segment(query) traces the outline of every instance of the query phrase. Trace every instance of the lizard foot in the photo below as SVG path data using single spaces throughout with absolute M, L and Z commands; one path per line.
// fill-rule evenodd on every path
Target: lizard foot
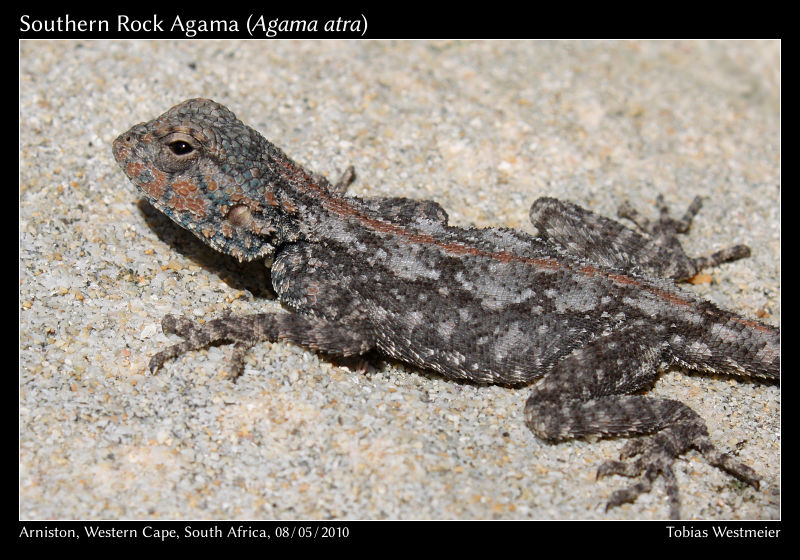
M 690 448 L 698 449 L 711 464 L 726 471 L 755 488 L 759 489 L 759 477 L 751 468 L 736 460 L 728 454 L 718 451 L 709 440 L 707 434 L 701 433 L 690 440 L 684 438 L 672 428 L 668 428 L 648 438 L 641 438 L 629 441 L 622 449 L 619 461 L 606 461 L 598 468 L 597 477 L 615 474 L 630 477 L 640 477 L 639 481 L 625 488 L 615 491 L 607 503 L 606 510 L 627 503 L 635 501 L 638 496 L 651 490 L 653 483 L 659 475 L 664 478 L 671 519 L 680 518 L 680 506 L 679 489 L 671 466 L 678 457 Z
M 670 250 L 689 259 L 695 272 L 686 278 L 703 269 L 716 266 L 722 263 L 749 257 L 751 252 L 747 245 L 737 245 L 725 248 L 710 255 L 692 258 L 686 257 L 676 237 L 677 234 L 684 234 L 690 229 L 693 219 L 702 207 L 702 200 L 700 196 L 695 197 L 683 216 L 677 219 L 672 217 L 662 195 L 657 195 L 656 204 L 660 217 L 654 221 L 642 216 L 626 200 L 618 209 L 618 216 L 631 221 L 643 232 L 650 235 L 653 240 L 659 245 L 670 248 Z
M 244 340 L 236 340 L 231 337 L 231 331 L 219 328 L 221 323 L 224 319 L 214 321 L 201 325 L 185 317 L 177 317 L 173 315 L 166 315 L 162 320 L 162 329 L 165 334 L 176 334 L 185 340 L 153 355 L 147 368 L 153 373 L 159 369 L 165 362 L 191 350 L 197 350 L 222 341 L 229 341 L 234 343 L 230 364 L 231 376 L 235 380 L 243 371 L 245 354 L 255 343 Z

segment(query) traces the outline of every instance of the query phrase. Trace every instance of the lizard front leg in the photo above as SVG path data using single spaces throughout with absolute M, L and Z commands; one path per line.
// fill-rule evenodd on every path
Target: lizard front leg
M 267 313 L 243 316 L 229 315 L 200 325 L 189 319 L 168 315 L 162 320 L 162 330 L 168 334 L 176 334 L 184 338 L 183 342 L 174 345 L 154 355 L 149 364 L 149 369 L 154 372 L 166 361 L 191 350 L 195 350 L 219 343 L 234 343 L 234 348 L 231 365 L 233 378 L 241 374 L 243 367 L 243 358 L 246 350 L 258 342 L 267 341 L 271 342 L 282 341 L 292 342 L 313 350 L 344 357 L 363 354 L 375 346 L 374 337 L 366 330 L 353 325 L 290 313 Z
M 185 340 L 157 354 L 151 359 L 150 369 L 155 370 L 166 361 L 190 350 L 194 350 L 221 343 L 233 343 L 231 367 L 233 376 L 237 377 L 243 369 L 243 358 L 249 348 L 261 341 L 282 341 L 293 342 L 306 348 L 337 356 L 346 357 L 365 353 L 375 346 L 376 340 L 369 323 L 360 311 L 359 305 L 342 285 L 352 272 L 341 268 L 351 266 L 348 261 L 338 258 L 325 247 L 307 243 L 297 243 L 283 246 L 272 266 L 273 286 L 281 302 L 296 311 L 295 313 L 270 313 L 241 316 L 225 316 L 200 325 L 189 319 L 168 315 L 161 321 L 164 333 L 180 335 Z

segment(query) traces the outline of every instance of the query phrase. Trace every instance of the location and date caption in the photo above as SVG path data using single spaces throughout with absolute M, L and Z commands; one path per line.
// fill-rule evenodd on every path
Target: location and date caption
M 21 525 L 18 538 L 51 539 L 88 539 L 92 540 L 105 539 L 150 539 L 164 541 L 173 541 L 183 539 L 199 540 L 208 539 L 234 539 L 305 540 L 328 539 L 341 540 L 348 539 L 351 534 L 349 526 L 344 524 L 318 523 L 280 523 L 276 522 L 247 524 L 243 523 L 168 523 L 159 524 L 85 524 L 59 523 L 54 525 L 38 523 Z
M 105 542 L 123 543 L 147 542 L 159 545 L 171 543 L 258 542 L 271 545 L 300 545 L 307 542 L 322 545 L 341 543 L 356 544 L 393 542 L 397 546 L 413 545 L 420 538 L 454 542 L 476 531 L 474 522 L 453 520 L 441 522 L 425 521 L 395 522 L 357 520 L 353 521 L 326 520 L 302 521 L 212 521 L 18 521 L 17 541 L 38 542 L 55 541 L 87 544 Z M 687 544 L 704 540 L 718 542 L 770 541 L 781 542 L 784 534 L 782 521 L 741 521 L 676 523 L 672 521 L 638 524 L 633 536 L 628 522 L 597 523 L 588 521 L 551 523 L 533 523 L 526 521 L 487 524 L 479 521 L 481 535 L 502 541 L 519 537 L 520 531 L 530 534 L 540 533 L 548 538 L 561 538 L 579 531 L 587 539 L 607 537 L 612 530 L 646 543 Z M 406 540 L 409 531 L 414 534 L 415 539 Z

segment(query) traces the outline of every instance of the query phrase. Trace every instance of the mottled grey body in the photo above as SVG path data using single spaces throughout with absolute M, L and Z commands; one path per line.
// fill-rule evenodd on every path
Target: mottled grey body
M 152 369 L 181 353 L 222 341 L 234 344 L 234 373 L 239 374 L 246 349 L 261 340 L 286 340 L 339 356 L 359 355 L 373 349 L 391 357 L 456 378 L 504 384 L 536 383 L 525 410 L 527 424 L 537 435 L 551 441 L 575 437 L 653 434 L 630 442 L 622 452 L 633 460 L 604 463 L 598 473 L 642 476 L 637 484 L 613 494 L 609 506 L 633 500 L 661 475 L 666 481 L 672 516 L 678 516 L 678 492 L 670 464 L 690 447 L 700 450 L 709 461 L 756 487 L 759 479 L 752 470 L 712 446 L 703 420 L 681 402 L 632 394 L 650 386 L 661 369 L 675 364 L 695 370 L 778 379 L 780 366 L 779 330 L 718 308 L 676 287 L 673 281 L 691 278 L 701 268 L 749 255 L 747 247 L 737 246 L 704 258 L 687 257 L 675 235 L 686 231 L 700 206 L 698 198 L 681 220 L 671 220 L 663 206 L 660 220 L 650 223 L 625 206 L 620 213 L 636 222 L 640 232 L 566 202 L 543 197 L 533 204 L 530 218 L 539 231 L 537 238 L 513 229 L 449 227 L 445 211 L 437 203 L 398 198 L 362 199 L 344 194 L 348 178 L 335 185 L 301 167 L 222 106 L 208 100 L 188 100 L 147 124 L 137 125 L 114 141 L 114 154 L 124 171 L 157 208 L 214 248 L 242 260 L 272 259 L 272 282 L 280 301 L 297 313 L 227 317 L 200 324 L 169 316 L 163 320 L 164 331 L 181 335 L 186 340 L 153 356 Z

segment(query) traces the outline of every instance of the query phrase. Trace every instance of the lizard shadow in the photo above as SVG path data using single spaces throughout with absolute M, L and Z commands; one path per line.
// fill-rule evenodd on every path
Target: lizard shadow
M 233 289 L 248 291 L 256 298 L 275 299 L 276 295 L 272 289 L 269 270 L 261 260 L 241 263 L 235 259 L 214 250 L 200 240 L 193 234 L 175 223 L 145 199 L 139 199 L 138 206 L 148 226 L 163 242 L 201 267 L 216 274 Z

